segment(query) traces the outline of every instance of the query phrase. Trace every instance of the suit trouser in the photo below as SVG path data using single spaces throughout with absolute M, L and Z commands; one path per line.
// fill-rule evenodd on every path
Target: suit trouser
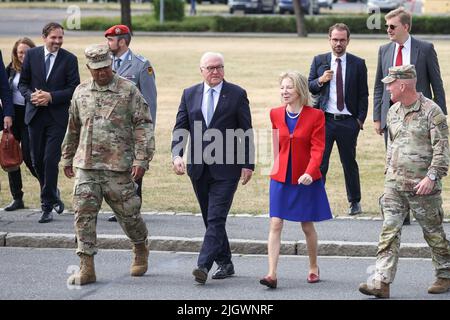
M 385 188 L 381 204 L 384 217 L 382 231 L 379 238 L 375 275 L 375 279 L 385 283 L 392 283 L 396 274 L 400 248 L 401 232 L 404 220 L 410 209 L 422 229 L 424 238 L 430 247 L 431 251 L 432 262 L 435 268 L 436 277 L 445 278 L 450 278 L 450 242 L 446 239 L 446 235 L 442 224 L 444 213 L 442 207 L 442 200 L 440 191 L 429 195 L 416 195 L 415 192 L 403 191 L 399 191 L 389 188 Z
M 198 259 L 197 266 L 207 268 L 209 271 L 212 267 L 214 261 L 219 265 L 231 263 L 231 251 L 225 227 L 227 216 L 232 203 L 235 191 L 236 191 L 239 179 L 217 180 L 211 176 L 208 166 L 206 164 L 202 175 L 198 180 L 191 179 L 193 187 L 201 209 L 203 219 L 206 229 L 202 246 Z
M 52 211 L 54 205 L 59 199 L 57 187 L 59 169 L 58 165 L 61 157 L 61 147 L 64 137 L 66 131 L 67 123 L 59 123 L 55 121 L 46 107 L 42 107 L 43 109 L 38 111 L 33 118 L 28 127 L 29 129 L 30 145 L 32 162 L 39 179 L 41 190 L 41 204 L 42 210 L 47 212 Z
M 89 255 L 94 255 L 98 252 L 96 231 L 97 217 L 104 198 L 113 211 L 121 227 L 133 244 L 137 244 L 145 242 L 148 236 L 148 231 L 140 213 L 141 204 L 141 200 L 136 194 L 136 186 L 132 179 L 130 172 L 118 172 L 106 170 L 91 170 L 77 169 L 74 189 L 73 204 L 75 215 L 75 222 L 74 224 L 78 242 L 77 254 L 83 253 Z
M 30 171 L 31 174 L 37 178 L 37 175 L 32 164 L 30 152 L 30 148 L 28 128 L 24 123 L 25 106 L 15 105 L 14 106 L 15 113 L 14 118 L 13 125 L 11 129 L 14 136 L 17 141 L 21 143 L 21 148 L 24 162 Z M 8 172 L 8 176 L 11 195 L 12 195 L 14 200 L 20 200 L 23 198 L 22 183 L 21 171 L 20 166 L 17 171 Z
M 337 145 L 342 166 L 343 167 L 347 196 L 349 202 L 359 202 L 361 199 L 361 191 L 358 165 L 356 159 L 356 148 L 360 127 L 357 120 L 352 117 L 342 120 L 336 120 L 326 117 L 326 134 L 325 149 L 322 162 L 320 169 L 325 182 L 327 173 L 329 166 L 329 160 L 335 140 Z

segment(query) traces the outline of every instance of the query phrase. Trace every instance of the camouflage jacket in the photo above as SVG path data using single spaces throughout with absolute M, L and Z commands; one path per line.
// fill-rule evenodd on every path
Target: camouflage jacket
M 440 179 L 446 175 L 448 170 L 449 162 L 448 128 L 445 116 L 438 105 L 429 99 L 420 94 L 419 98 L 413 106 L 409 108 L 403 107 L 399 101 L 390 107 L 387 118 L 387 123 L 389 134 L 386 158 L 386 167 L 385 186 L 389 187 L 402 191 L 414 191 L 414 186 L 418 184 L 427 174 L 434 174 L 437 178 L 434 189 L 441 190 L 442 186 Z
M 84 82 L 77 87 L 74 93 L 69 111 L 69 122 L 62 148 L 62 162 L 64 166 L 73 166 L 84 169 L 89 169 L 119 171 L 129 171 L 132 166 L 139 166 L 148 169 L 148 163 L 152 159 L 155 147 L 152 121 L 145 100 L 133 83 L 114 74 L 113 79 L 109 85 L 100 87 L 91 79 Z

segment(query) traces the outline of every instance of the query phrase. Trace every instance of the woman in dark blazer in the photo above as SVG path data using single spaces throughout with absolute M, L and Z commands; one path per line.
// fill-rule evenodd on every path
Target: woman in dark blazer
M 306 238 L 306 242 L 309 258 L 309 271 L 306 282 L 314 283 L 319 281 L 319 268 L 317 264 L 317 234 L 314 227 L 313 221 L 320 221 L 332 218 L 331 212 L 321 175 L 320 169 L 325 143 L 325 121 L 323 112 L 308 106 L 309 102 L 308 80 L 297 71 L 283 73 L 280 77 L 280 90 L 282 105 L 271 110 L 270 115 L 272 124 L 275 160 L 271 175 L 270 188 L 270 228 L 268 244 L 269 273 L 259 281 L 263 285 L 273 288 L 277 288 L 277 267 L 281 241 L 281 233 L 284 220 L 300 222 Z
M 12 62 L 7 66 L 6 70 L 10 87 L 13 94 L 13 101 L 15 114 L 12 129 L 14 136 L 21 144 L 24 162 L 32 174 L 37 177 L 31 161 L 29 141 L 28 133 L 28 129 L 24 122 L 25 108 L 25 100 L 18 89 L 18 83 L 20 78 L 20 74 L 26 51 L 31 48 L 35 47 L 34 42 L 30 39 L 26 37 L 17 40 L 14 45 L 12 52 Z M 24 208 L 21 171 L 19 166 L 17 171 L 8 172 L 10 190 L 13 200 L 9 205 L 4 208 L 5 211 L 11 211 Z

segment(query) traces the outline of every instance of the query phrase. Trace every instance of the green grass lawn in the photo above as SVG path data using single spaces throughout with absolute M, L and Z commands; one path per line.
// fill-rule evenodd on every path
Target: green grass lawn
M 183 89 L 201 81 L 198 67 L 200 55 L 206 51 L 219 51 L 225 55 L 225 79 L 240 85 L 247 90 L 251 106 L 254 126 L 258 133 L 270 129 L 269 109 L 279 105 L 278 75 L 284 70 L 295 69 L 307 75 L 313 55 L 329 51 L 327 39 L 241 38 L 134 37 L 130 47 L 150 59 L 156 72 L 158 95 L 158 120 L 156 132 L 156 154 L 144 179 L 143 195 L 144 193 L 143 210 L 173 211 L 180 212 L 200 212 L 187 175 L 180 177 L 172 173 L 170 151 L 171 132 Z M 387 41 L 354 39 L 349 43 L 348 51 L 364 58 L 367 62 L 370 95 L 369 100 L 369 112 L 365 126 L 358 140 L 357 155 L 360 171 L 362 190 L 362 206 L 366 215 L 379 215 L 378 198 L 383 193 L 384 143 L 382 137 L 376 135 L 373 129 L 372 116 L 373 82 L 374 81 L 378 46 Z M 237 213 L 266 214 L 268 210 L 268 194 L 269 178 L 267 174 L 268 165 L 257 161 L 257 166 L 253 178 L 247 186 L 239 186 L 231 211 Z M 346 215 L 347 203 L 342 170 L 336 147 L 333 151 L 326 188 L 333 212 L 336 215 Z M 76 54 L 79 58 L 81 76 L 83 80 L 88 78 L 83 51 L 86 46 L 93 43 L 103 43 L 104 39 L 99 31 L 99 37 L 66 37 L 64 47 Z M 435 41 L 435 46 L 440 60 L 441 70 L 449 102 L 450 86 L 450 41 Z M 29 208 L 39 208 L 39 186 L 23 165 L 25 202 Z M 59 185 L 62 192 L 62 197 L 70 210 L 73 181 L 65 178 L 61 171 Z M 0 206 L 4 206 L 11 200 L 6 174 L 1 171 L 0 176 L 2 184 Z M 9 61 L 9 53 L 15 39 L 2 37 L 0 41 L 0 46 L 5 60 Z M 443 195 L 445 211 L 449 217 L 450 209 L 450 183 L 445 178 Z M 37 43 L 41 43 L 41 39 L 33 38 Z M 105 203 L 104 210 L 111 210 Z

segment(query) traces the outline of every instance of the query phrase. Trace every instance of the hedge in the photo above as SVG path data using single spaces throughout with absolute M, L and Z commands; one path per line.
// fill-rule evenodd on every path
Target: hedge
M 227 17 L 223 16 L 193 16 L 186 17 L 181 21 L 169 21 L 161 25 L 152 15 L 141 15 L 132 17 L 133 31 L 157 31 L 200 32 L 262 32 L 285 33 L 296 33 L 295 17 L 291 16 L 279 16 L 257 17 L 246 16 L 240 17 L 231 16 Z M 338 22 L 343 22 L 347 24 L 353 34 L 385 34 L 384 19 L 381 20 L 381 29 L 367 29 L 367 22 L 368 15 L 353 15 L 349 16 L 339 15 L 326 15 L 320 16 L 306 17 L 305 23 L 308 33 L 327 33 L 330 26 Z M 416 16 L 413 20 L 412 32 L 415 34 L 450 34 L 450 16 Z M 81 22 L 81 30 L 105 30 L 112 25 L 120 23 L 120 18 L 92 17 L 84 17 Z

